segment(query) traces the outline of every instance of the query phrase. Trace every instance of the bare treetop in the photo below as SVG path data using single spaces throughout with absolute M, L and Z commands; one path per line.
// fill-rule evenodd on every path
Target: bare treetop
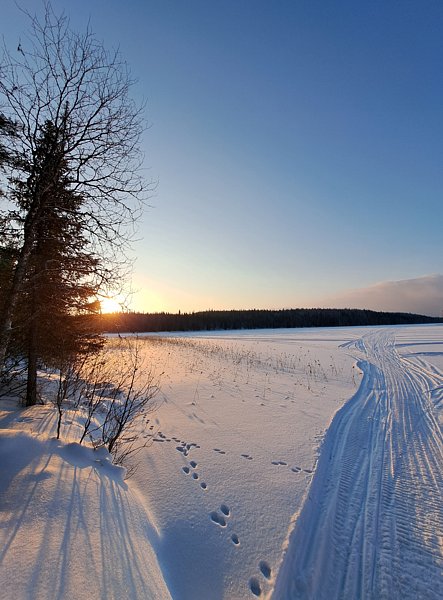
M 130 96 L 130 90 L 134 83 L 127 65 L 118 52 L 108 52 L 89 29 L 82 33 L 71 31 L 66 15 L 56 16 L 50 4 L 46 4 L 43 17 L 30 16 L 30 30 L 25 42 L 21 43 L 20 50 L 12 53 L 5 48 L 0 66 L 0 104 L 2 112 L 21 127 L 21 135 L 10 139 L 18 153 L 26 160 L 35 152 L 39 129 L 49 120 L 64 136 L 65 159 L 69 166 L 71 185 L 85 198 L 84 215 L 98 240 L 115 242 L 124 232 L 124 239 L 119 239 L 119 247 L 128 237 L 127 225 L 132 226 L 142 203 L 148 196 L 150 187 L 141 174 L 143 155 L 140 148 L 140 137 L 144 129 L 143 106 L 137 106 Z

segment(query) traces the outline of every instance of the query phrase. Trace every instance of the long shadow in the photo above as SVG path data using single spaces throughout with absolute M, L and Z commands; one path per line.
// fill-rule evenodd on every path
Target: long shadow
M 44 597 L 51 600 L 88 596 L 107 598 L 168 598 L 169 594 L 161 576 L 160 568 L 156 570 L 158 585 L 152 572 L 157 558 L 151 545 L 158 544 L 158 536 L 143 508 L 130 493 L 121 478 L 121 471 L 101 460 L 86 459 L 96 455 L 87 449 L 66 446 L 54 440 L 42 442 L 20 431 L 0 432 L 0 459 L 4 466 L 0 483 L 0 504 L 2 511 L 2 542 L 0 550 L 0 563 L 5 573 L 10 571 L 19 553 L 23 560 L 21 569 L 26 578 L 24 598 Z
M 17 402 L 6 397 L 7 398 L 0 399 L 0 409 L 4 414 L 0 418 L 0 429 L 6 429 L 10 427 L 14 422 L 16 422 L 19 416 L 24 410 Z
M 34 498 L 38 490 L 39 482 L 45 478 L 43 472 L 48 463 L 49 459 L 40 474 L 29 474 L 24 477 L 16 477 L 33 462 L 40 462 L 42 455 L 42 444 L 25 434 L 19 433 L 11 437 L 8 446 L 8 451 L 4 452 L 5 436 L 0 435 L 0 454 L 3 463 L 6 467 L 0 479 L 0 504 L 4 513 L 8 511 L 11 515 L 10 521 L 4 523 L 4 529 L 8 532 L 3 547 L 0 552 L 0 565 L 2 564 L 22 525 L 27 519 L 28 513 L 32 506 Z M 21 499 L 21 505 L 15 506 L 17 499 Z M 26 436 L 25 444 L 22 438 Z M 14 489 L 10 490 L 13 485 Z

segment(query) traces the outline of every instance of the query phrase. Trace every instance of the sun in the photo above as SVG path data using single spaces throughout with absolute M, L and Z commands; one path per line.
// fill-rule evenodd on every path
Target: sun
M 101 310 L 102 313 L 108 313 L 121 312 L 122 310 L 122 305 L 115 299 L 111 297 L 105 297 L 100 300 Z

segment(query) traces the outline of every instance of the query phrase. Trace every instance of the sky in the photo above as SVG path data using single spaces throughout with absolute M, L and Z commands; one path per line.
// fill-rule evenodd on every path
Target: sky
M 130 309 L 146 311 L 193 311 L 209 309 L 282 308 L 305 306 L 350 306 L 441 315 L 443 308 L 443 199 L 443 74 L 443 3 L 437 0 L 357 2 L 353 1 L 174 0 L 52 0 L 55 11 L 66 11 L 73 28 L 82 30 L 88 24 L 107 48 L 119 48 L 138 81 L 132 92 L 137 101 L 146 100 L 147 129 L 143 136 L 146 176 L 157 184 L 140 224 L 133 254 L 135 260 Z M 3 0 L 0 30 L 12 49 L 28 25 L 12 0 Z M 21 6 L 35 11 L 40 5 L 34 0 L 21 0 Z

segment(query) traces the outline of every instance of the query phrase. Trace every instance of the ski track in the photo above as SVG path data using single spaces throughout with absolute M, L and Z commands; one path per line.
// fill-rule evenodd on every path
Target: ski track
M 420 359 L 400 356 L 395 347 L 394 332 L 384 329 L 371 333 L 358 340 L 345 345 L 355 356 L 364 375 L 358 393 L 336 415 L 325 438 L 313 483 L 295 527 L 289 539 L 289 545 L 279 573 L 273 595 L 273 599 L 376 599 L 443 599 L 443 440 L 441 431 L 433 410 L 433 401 L 442 401 L 431 392 L 442 389 L 443 374 Z

